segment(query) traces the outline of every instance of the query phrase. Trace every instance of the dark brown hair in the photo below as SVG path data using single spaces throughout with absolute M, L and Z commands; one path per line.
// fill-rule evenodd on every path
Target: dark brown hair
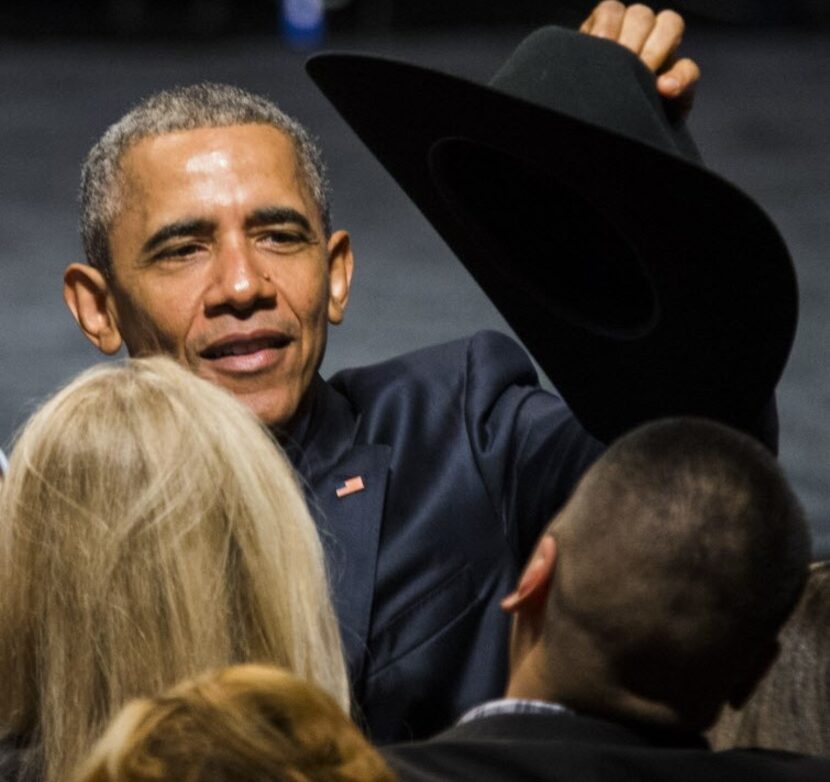
M 553 536 L 562 544 L 547 625 L 565 634 L 564 621 L 591 638 L 622 685 L 640 695 L 696 713 L 692 719 L 704 728 L 741 677 L 741 666 L 760 649 L 772 648 L 776 634 L 794 607 L 806 581 L 811 541 L 802 509 L 773 456 L 753 438 L 717 423 L 693 417 L 658 421 L 636 429 L 613 444 L 585 475 L 571 500 L 552 526 Z

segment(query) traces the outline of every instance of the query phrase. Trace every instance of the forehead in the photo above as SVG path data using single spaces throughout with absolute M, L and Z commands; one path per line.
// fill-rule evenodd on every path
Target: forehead
M 226 207 L 257 208 L 264 206 L 288 205 L 301 209 L 313 220 L 316 211 L 302 175 L 293 140 L 288 135 L 274 127 L 262 124 L 246 124 L 226 127 L 185 130 L 143 138 L 128 149 L 120 160 L 121 185 L 120 189 L 121 213 L 137 212 L 152 222 L 180 219 L 183 211 L 190 211 L 192 216 L 212 216 L 208 212 Z

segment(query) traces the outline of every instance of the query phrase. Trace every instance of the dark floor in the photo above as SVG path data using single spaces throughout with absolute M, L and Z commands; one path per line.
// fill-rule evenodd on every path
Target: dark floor
M 335 191 L 335 223 L 351 230 L 359 261 L 355 291 L 346 324 L 332 334 L 325 371 L 367 362 L 484 327 L 504 328 L 503 321 L 409 202 L 310 84 L 302 70 L 303 56 L 283 50 L 277 41 L 259 39 L 179 44 L 0 43 L 0 441 L 6 447 L 14 430 L 41 398 L 81 368 L 100 358 L 79 333 L 61 300 L 61 272 L 66 263 L 80 258 L 75 198 L 80 160 L 99 134 L 141 96 L 162 87 L 205 79 L 227 81 L 267 94 L 317 132 L 328 155 Z M 823 268 L 830 244 L 830 35 L 789 30 L 758 32 L 690 30 L 685 49 L 700 61 L 705 73 L 691 123 L 706 161 L 757 199 L 773 217 L 792 250 L 801 284 L 801 321 L 794 352 L 780 386 L 781 458 L 813 520 L 816 555 L 830 556 L 830 363 L 830 320 L 823 316 L 830 303 L 830 270 Z M 485 80 L 523 35 L 521 30 L 494 32 L 443 32 L 374 40 L 338 39 L 332 46 L 381 52 Z

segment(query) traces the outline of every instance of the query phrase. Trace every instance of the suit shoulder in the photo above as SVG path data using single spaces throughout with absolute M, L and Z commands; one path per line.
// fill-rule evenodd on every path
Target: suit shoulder
M 387 389 L 400 384 L 422 386 L 451 386 L 471 373 L 475 373 L 479 381 L 490 378 L 497 381 L 535 385 L 539 380 L 527 354 L 517 342 L 507 335 L 492 330 L 484 330 L 467 337 L 412 351 L 372 365 L 343 370 L 335 374 L 329 381 L 334 387 L 351 398 L 363 396 L 382 385 Z

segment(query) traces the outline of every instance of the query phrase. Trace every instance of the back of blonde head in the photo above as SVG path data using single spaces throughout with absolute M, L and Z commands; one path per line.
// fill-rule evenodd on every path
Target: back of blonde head
M 65 779 L 70 768 L 89 748 L 108 720 L 129 698 L 156 694 L 179 679 L 234 662 L 255 661 L 279 664 L 319 684 L 345 706 L 348 694 L 340 642 L 328 595 L 320 543 L 289 464 L 253 416 L 224 391 L 194 377 L 167 358 L 153 358 L 100 366 L 80 376 L 32 417 L 16 445 L 0 501 L 0 728 L 27 738 L 29 749 L 26 765 L 29 775 L 53 782 Z

